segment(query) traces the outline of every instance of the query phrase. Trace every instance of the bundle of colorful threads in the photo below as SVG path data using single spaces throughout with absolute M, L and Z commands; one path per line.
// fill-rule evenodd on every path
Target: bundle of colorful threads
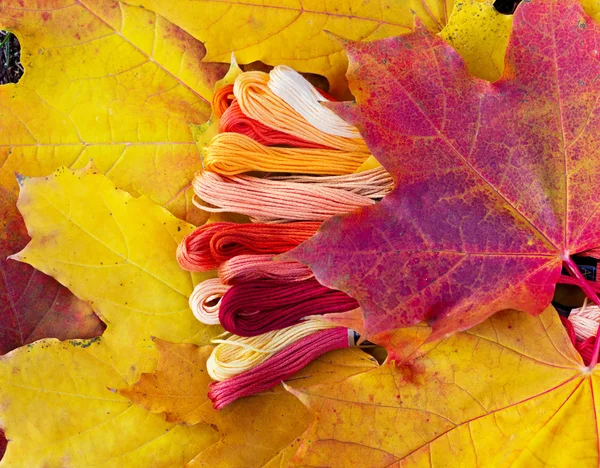
M 194 179 L 195 205 L 208 212 L 238 213 L 249 217 L 251 223 L 214 222 L 200 227 L 183 239 L 176 255 L 182 268 L 191 271 L 218 270 L 218 277 L 199 284 L 190 298 L 190 305 L 196 318 L 206 324 L 219 324 L 227 331 L 214 341 L 217 345 L 207 363 L 208 371 L 214 381 L 208 391 L 215 408 L 219 409 L 241 397 L 268 390 L 292 375 L 325 352 L 350 346 L 355 333 L 319 318 L 322 314 L 347 312 L 358 308 L 358 303 L 343 292 L 327 288 L 319 284 L 308 267 L 295 262 L 277 261 L 276 256 L 290 250 L 313 235 L 326 218 L 375 203 L 393 188 L 393 180 L 381 167 L 361 172 L 355 172 L 371 156 L 358 131 L 321 103 L 334 100 L 289 67 L 277 67 L 268 74 L 254 71 L 239 74 L 234 84 L 222 87 L 214 94 L 213 111 L 219 122 L 219 132 L 203 150 L 203 168 Z
M 568 318 L 561 316 L 561 320 L 573 345 L 583 358 L 585 364 L 589 365 L 593 357 L 593 352 L 596 335 L 600 321 L 600 309 L 598 306 L 589 304 L 586 298 L 582 307 L 572 309 L 569 314 Z

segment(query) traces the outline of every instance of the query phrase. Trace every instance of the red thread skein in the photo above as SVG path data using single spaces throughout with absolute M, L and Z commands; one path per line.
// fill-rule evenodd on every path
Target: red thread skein
M 317 358 L 327 352 L 349 347 L 347 329 L 340 327 L 317 332 L 303 338 L 292 344 L 259 365 L 252 369 L 220 382 L 212 382 L 209 386 L 209 397 L 213 403 L 213 407 L 218 410 L 240 398 L 268 390 L 291 376 Z
M 326 148 L 326 146 L 304 140 L 300 138 L 269 127 L 262 123 L 245 115 L 242 111 L 236 99 L 234 99 L 229 107 L 224 111 L 219 122 L 219 133 L 229 132 L 242 134 L 266 146 L 285 146 L 301 148 Z
M 221 263 L 238 255 L 247 254 L 276 254 L 287 252 L 312 236 L 318 229 L 321 223 L 317 222 L 301 222 L 282 224 L 263 224 L 259 223 L 247 224 L 242 224 L 226 222 L 220 222 L 205 225 L 198 228 L 186 236 L 181 242 L 177 250 L 177 260 L 182 268 L 189 271 L 207 271 L 217 268 Z
M 228 331 L 239 336 L 247 337 L 256 336 L 270 331 L 284 328 L 298 323 L 306 316 L 345 312 L 355 309 L 359 306 L 357 301 L 342 291 L 332 289 L 321 285 L 316 279 L 312 278 L 307 280 L 287 283 L 264 280 L 252 281 L 232 286 L 222 298 L 219 310 L 219 320 L 222 326 Z

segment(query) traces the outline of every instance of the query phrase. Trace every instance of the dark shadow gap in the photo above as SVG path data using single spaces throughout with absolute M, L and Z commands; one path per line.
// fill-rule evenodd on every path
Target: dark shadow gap
M 8 31 L 0 31 L 0 85 L 11 83 L 17 83 L 21 78 L 24 72 L 24 70 L 20 61 L 21 47 L 18 38 L 12 33 Z
M 513 15 L 519 3 L 521 3 L 521 0 L 496 0 L 493 5 L 496 11 L 502 14 L 509 15 Z

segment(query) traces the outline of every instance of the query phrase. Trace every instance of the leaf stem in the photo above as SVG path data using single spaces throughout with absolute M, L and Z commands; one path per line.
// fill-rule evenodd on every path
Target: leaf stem
M 590 300 L 600 307 L 600 299 L 596 293 L 580 272 L 579 269 L 570 256 L 563 262 L 571 274 L 578 280 L 578 284 Z M 598 356 L 600 349 L 600 325 L 598 326 L 592 354 L 592 359 L 588 367 L 592 370 L 598 362 Z
M 1 43 L 0 41 L 0 47 L 4 46 L 5 43 L 9 40 L 13 33 L 7 32 L 5 36 L 2 41 Z

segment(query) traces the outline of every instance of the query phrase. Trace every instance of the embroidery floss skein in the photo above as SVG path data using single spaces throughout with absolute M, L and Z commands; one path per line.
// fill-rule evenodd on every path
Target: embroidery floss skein
M 201 226 L 183 238 L 177 250 L 177 258 L 181 267 L 189 271 L 208 271 L 216 268 L 223 262 L 240 254 L 278 254 L 290 250 L 313 235 L 319 227 L 321 223 L 313 222 L 302 222 L 277 225 L 273 224 L 240 224 L 228 222 L 219 222 Z
M 286 347 L 295 342 L 313 333 L 326 329 L 335 328 L 333 324 L 320 320 L 310 319 L 293 326 L 259 335 L 255 337 L 240 337 L 232 334 L 225 338 L 219 338 L 211 341 L 218 344 L 213 350 L 207 362 L 207 370 L 213 380 L 222 381 L 255 367 Z
M 337 175 L 354 173 L 366 159 L 364 152 L 353 152 L 324 148 L 288 148 L 265 146 L 245 135 L 238 133 L 220 133 L 213 138 L 209 145 L 205 147 L 203 161 L 205 169 L 224 175 L 233 175 L 253 171 Z
M 270 280 L 282 282 L 290 282 L 306 280 L 315 276 L 308 267 L 298 262 L 280 261 L 274 260 L 272 255 L 239 255 L 224 262 L 219 266 L 218 271 L 219 277 L 223 284 L 232 285 L 257 280 Z
M 215 325 L 219 324 L 219 306 L 222 296 L 226 293 L 230 286 L 223 284 L 219 278 L 209 279 L 197 284 L 189 298 L 189 304 L 196 319 L 205 324 L 211 325 Z
M 313 142 L 330 148 L 354 152 L 364 152 L 367 159 L 369 152 L 366 143 L 360 138 L 347 138 L 329 134 L 317 129 L 283 100 L 272 92 L 268 86 L 269 75 L 263 72 L 253 71 L 244 73 L 237 77 L 234 84 L 234 94 L 243 113 L 248 116 L 272 128 L 295 136 L 304 140 Z
M 300 148 L 326 148 L 323 146 L 315 143 L 309 142 L 292 135 L 287 134 L 269 127 L 247 116 L 242 112 L 235 98 L 221 116 L 219 123 L 219 133 L 232 132 L 242 134 L 266 146 L 286 146 Z
M 571 310 L 569 317 L 570 322 L 572 323 L 577 340 L 582 341 L 586 340 L 591 337 L 595 337 L 598 326 L 600 323 L 600 308 L 595 305 L 588 305 L 587 297 L 582 307 Z
M 332 289 L 321 285 L 316 279 L 312 278 L 304 281 L 289 283 L 281 283 L 261 280 L 244 283 L 232 286 L 223 297 L 219 309 L 219 320 L 224 329 L 236 335 L 247 337 L 256 336 L 269 331 L 280 329 L 299 323 L 304 317 L 333 313 L 346 312 L 359 307 L 358 302 L 344 292 Z
M 212 101 L 212 108 L 214 113 L 217 117 L 221 118 L 226 111 L 230 106 L 234 99 L 233 89 L 233 85 L 229 84 L 215 91 Z
M 276 66 L 269 74 L 268 87 L 274 94 L 282 99 L 311 124 L 323 132 L 333 135 L 350 138 L 361 138 L 360 134 L 356 128 L 345 121 L 328 108 L 324 107 L 321 103 L 329 101 L 309 82 L 299 73 L 287 66 Z
M 571 320 L 561 316 L 560 318 L 562 323 L 565 328 L 571 342 L 574 347 L 579 353 L 583 359 L 585 365 L 588 366 L 592 360 L 593 356 L 595 338 L 596 338 L 594 333 L 586 339 L 582 341 L 578 340 L 576 336 L 576 332 L 573 323 L 570 321 Z M 597 327 L 598 323 L 595 324 Z M 592 332 L 595 333 L 595 330 Z
M 249 216 L 253 221 L 265 223 L 278 223 L 290 221 L 323 221 L 334 215 L 350 212 L 360 207 L 374 204 L 377 199 L 382 197 L 394 186 L 390 178 L 380 176 L 382 169 L 378 169 L 344 176 L 326 177 L 296 176 L 259 178 L 246 175 L 241 175 L 232 177 L 220 175 L 209 171 L 202 171 L 196 174 L 193 183 L 194 193 L 202 202 L 194 198 L 194 203 L 198 208 L 210 212 L 230 212 L 239 213 Z
M 330 351 L 350 347 L 347 328 L 336 327 L 311 334 L 293 343 L 252 369 L 220 382 L 212 382 L 209 386 L 209 397 L 213 403 L 213 407 L 218 410 L 240 398 L 268 390 L 288 378 L 320 356 Z

